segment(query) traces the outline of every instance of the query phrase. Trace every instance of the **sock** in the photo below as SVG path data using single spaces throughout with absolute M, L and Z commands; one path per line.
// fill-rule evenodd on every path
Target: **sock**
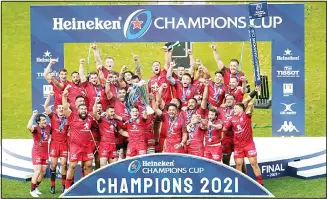
M 82 169 L 82 177 L 85 177 L 84 169 Z
M 71 181 L 71 185 L 75 184 L 74 183 L 74 175 Z M 67 179 L 66 180 L 67 182 Z
M 65 185 L 66 179 L 66 175 L 62 175 L 62 185 Z
M 73 180 L 71 179 L 66 179 L 65 188 L 66 189 L 68 189 L 71 185 Z
M 56 170 L 51 170 L 50 168 L 51 174 L 51 186 L 55 186 L 56 174 Z
M 35 190 L 37 186 L 37 185 L 31 182 L 31 192 Z
M 41 183 L 42 182 L 37 182 L 36 185 L 37 188 Z
M 262 185 L 263 184 L 262 175 L 258 176 L 256 176 L 257 182 Z

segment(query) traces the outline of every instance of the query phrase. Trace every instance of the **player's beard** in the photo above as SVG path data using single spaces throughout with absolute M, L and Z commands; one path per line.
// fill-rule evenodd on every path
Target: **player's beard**
M 87 116 L 86 112 L 84 115 L 84 113 L 80 113 L 79 116 L 82 120 L 85 120 Z
M 76 85 L 79 85 L 80 81 L 79 79 L 78 81 L 74 81 L 75 86 Z

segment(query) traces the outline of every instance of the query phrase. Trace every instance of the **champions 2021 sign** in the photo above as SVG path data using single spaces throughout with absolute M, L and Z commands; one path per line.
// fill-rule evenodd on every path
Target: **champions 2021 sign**
M 92 173 L 83 179 L 77 182 L 61 196 L 69 198 L 78 197 L 102 197 L 119 198 L 132 197 L 136 198 L 147 197 L 197 197 L 201 196 L 206 197 L 218 197 L 222 196 L 227 197 L 274 197 L 270 192 L 251 178 L 243 174 L 228 166 L 203 158 L 189 155 L 167 154 L 153 154 L 125 160 L 108 165 Z
M 45 80 L 42 75 L 51 58 L 59 62 L 53 66 L 53 72 L 57 73 L 64 64 L 64 43 L 99 42 L 162 42 L 171 41 L 194 42 L 224 42 L 249 41 L 251 36 L 248 30 L 248 24 L 253 23 L 253 28 L 250 33 L 255 31 L 256 37 L 251 38 L 251 43 L 265 41 L 271 42 L 272 49 L 271 53 L 272 98 L 272 135 L 277 136 L 299 136 L 304 135 L 305 128 L 304 113 L 304 17 L 304 4 L 282 4 L 258 4 L 250 8 L 250 12 L 254 13 L 249 20 L 249 5 L 171 5 L 167 6 L 153 5 L 129 5 L 69 6 L 31 6 L 31 61 L 32 95 L 33 109 L 43 110 L 42 103 L 53 88 Z M 259 78 L 260 69 L 255 70 L 256 82 L 260 83 Z M 255 64 L 259 64 L 259 60 L 255 60 Z M 269 16 L 266 14 L 268 6 Z M 255 50 L 256 55 L 261 54 Z M 226 64 L 229 60 L 224 60 Z

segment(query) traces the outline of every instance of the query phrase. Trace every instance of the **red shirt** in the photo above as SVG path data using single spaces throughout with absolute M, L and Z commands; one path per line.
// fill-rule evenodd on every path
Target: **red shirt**
M 107 96 L 106 96 L 104 87 L 98 84 L 94 86 L 92 83 L 88 82 L 87 81 L 86 92 L 87 96 L 88 110 L 90 113 L 92 110 L 93 106 L 95 102 L 96 97 L 100 97 L 100 102 L 102 105 L 102 111 L 105 111 L 106 107 L 108 104 Z
M 189 146 L 194 146 L 203 147 L 203 143 L 204 135 L 206 132 L 206 130 L 200 128 L 201 124 L 195 124 L 197 125 L 193 125 L 193 126 L 189 132 L 189 142 L 190 140 Z
M 32 150 L 38 153 L 43 154 L 48 154 L 48 146 L 49 146 L 48 142 L 50 137 L 51 131 L 51 127 L 52 126 L 48 125 L 44 128 L 41 129 L 37 124 L 34 128 L 34 130 L 32 133 L 33 137 L 33 141 L 34 141 Z
M 140 142 L 144 142 L 145 140 L 145 132 L 146 120 L 145 120 L 141 117 L 139 117 L 136 121 L 134 120 L 130 120 L 130 119 L 126 122 L 125 123 L 128 133 L 129 137 L 129 143 Z
M 240 148 L 244 147 L 250 143 L 253 143 L 252 125 L 251 116 L 249 116 L 244 112 L 239 116 L 237 116 L 233 115 L 232 118 L 223 126 L 227 129 L 231 127 L 234 133 L 234 142 L 235 148 Z
M 188 109 L 186 111 L 182 111 L 181 114 L 182 115 L 184 120 L 185 120 L 187 124 L 188 123 L 190 122 L 193 114 L 197 114 L 201 116 L 202 119 L 205 119 L 207 117 L 208 113 L 208 109 L 204 110 L 201 106 L 192 110 Z
M 155 113 L 154 114 L 148 115 L 147 118 L 145 128 L 145 132 L 148 133 L 152 133 L 153 135 L 154 131 L 154 127 L 153 129 L 154 125 L 154 122 L 156 117 L 154 116 L 156 116 Z
M 117 97 L 113 96 L 109 101 L 109 105 L 113 106 L 114 108 L 115 106 L 115 111 L 116 115 L 120 116 L 121 117 L 129 117 L 129 114 L 126 108 L 126 106 L 125 102 L 121 102 Z
M 175 116 L 175 119 L 171 119 L 168 114 L 169 113 L 163 113 L 162 118 L 162 126 L 165 128 L 161 129 L 166 131 L 162 132 L 164 131 L 160 132 L 166 134 L 167 142 L 172 144 L 179 143 L 183 140 L 182 139 L 183 133 L 186 133 L 186 125 L 182 116 L 181 115 Z
M 69 82 L 69 83 L 71 86 L 70 90 L 69 88 L 68 97 L 68 102 L 70 103 L 70 107 L 74 107 L 75 105 L 75 101 L 77 96 L 82 96 L 86 97 L 86 92 L 85 88 L 87 84 L 87 82 L 80 83 L 77 85 L 72 82 Z M 86 98 L 85 100 L 87 100 Z
M 225 123 L 226 123 L 231 119 L 234 114 L 234 112 L 233 107 L 219 107 L 218 112 L 219 110 L 219 114 L 218 119 L 224 120 L 222 121 Z M 231 128 L 226 130 L 228 131 L 225 133 L 225 137 L 233 138 L 234 134 L 233 130 Z
M 89 115 L 88 114 L 85 120 L 83 120 L 76 114 L 71 113 L 69 117 L 68 116 L 68 120 L 70 127 L 69 132 L 70 130 L 70 138 L 71 142 L 76 144 L 80 146 L 81 147 L 89 147 L 90 143 L 93 143 L 93 141 L 91 133 L 91 128 L 94 122 L 93 118 Z
M 238 87 L 234 89 L 233 90 L 228 87 L 227 90 L 227 94 L 231 94 L 234 95 L 235 99 L 235 103 L 240 102 L 244 101 L 243 100 L 244 93 L 243 92 L 242 88 Z
M 54 112 L 53 112 L 48 115 L 50 119 L 51 124 L 51 128 L 52 134 L 51 141 L 56 142 L 63 143 L 67 142 L 68 136 L 68 129 L 69 127 L 67 118 L 64 116 L 60 117 Z
M 180 81 L 176 81 L 174 86 L 176 90 L 176 96 L 174 96 L 182 101 L 182 107 L 185 106 L 187 106 L 187 103 L 190 98 L 195 98 L 193 97 L 197 94 L 199 94 L 199 89 L 195 86 L 191 84 L 189 84 L 189 86 L 185 88 L 183 86 L 181 82 Z
M 238 86 L 242 86 L 242 84 L 241 77 L 244 76 L 244 73 L 240 71 L 236 71 L 236 73 L 232 74 L 229 68 L 228 68 L 224 66 L 222 70 L 221 70 L 224 74 L 224 82 L 225 86 L 229 86 L 229 84 L 230 78 L 235 77 L 236 77 L 236 78 L 238 82 Z
M 167 84 L 167 88 L 163 89 L 163 91 L 162 98 L 165 103 L 166 104 L 170 103 L 170 102 L 172 98 L 172 90 L 169 82 L 166 77 L 167 73 L 167 72 L 164 68 L 157 76 L 156 74 L 152 76 L 148 82 L 148 88 L 149 92 L 154 94 L 155 97 L 160 86 L 164 83 L 166 83 Z
M 212 105 L 216 107 L 220 107 L 220 106 L 223 102 L 225 98 L 225 94 L 227 93 L 227 88 L 224 84 L 216 85 L 215 82 L 211 81 L 209 81 L 208 90 L 208 102 Z
M 90 116 L 93 120 L 91 127 L 91 130 L 94 140 L 98 142 L 99 140 L 100 142 L 100 133 L 98 123 L 91 114 Z
M 113 119 L 107 119 L 109 118 L 102 116 L 98 121 L 98 123 L 100 131 L 101 138 L 101 142 L 112 143 L 112 144 L 116 143 L 116 136 L 118 132 L 121 127 L 119 122 L 117 120 Z
M 64 88 L 62 90 L 60 89 L 56 86 L 55 85 L 53 82 L 50 82 L 51 86 L 52 84 L 54 95 L 54 107 L 56 110 L 57 106 L 57 105 L 62 104 L 62 94 L 64 89 L 67 85 L 71 83 L 72 82 L 66 81 L 66 82 L 62 84 L 64 84 Z M 58 82 L 62 83 L 61 81 Z
M 205 135 L 205 141 L 206 145 L 212 145 L 221 143 L 221 140 L 222 128 L 220 129 L 218 129 L 210 127 L 210 128 L 207 129 Z M 223 124 L 224 124 L 222 120 L 218 119 L 213 122 L 214 126 L 215 125 L 221 124 L 223 128 Z

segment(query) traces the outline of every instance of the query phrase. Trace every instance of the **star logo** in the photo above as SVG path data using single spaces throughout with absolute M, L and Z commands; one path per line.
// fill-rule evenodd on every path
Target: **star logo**
M 290 52 L 293 52 L 289 49 L 287 49 L 284 51 L 284 55 L 292 55 L 292 53 Z
M 45 53 L 44 51 L 44 57 L 50 57 L 51 59 L 52 56 L 50 51 L 49 53 L 48 49 Z
M 134 163 L 131 168 L 134 170 L 135 168 L 136 170 L 137 165 Z
M 131 22 L 133 25 L 133 29 L 137 29 L 135 28 L 140 29 L 142 28 L 141 25 L 142 23 L 143 25 L 143 21 L 139 21 L 139 20 L 137 17 L 136 20 Z

